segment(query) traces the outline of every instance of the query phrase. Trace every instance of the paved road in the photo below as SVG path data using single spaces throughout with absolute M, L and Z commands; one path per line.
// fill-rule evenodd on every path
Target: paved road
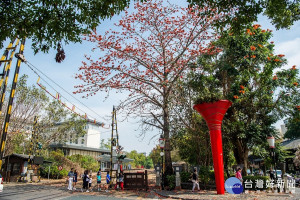
M 0 193 L 0 199 L 3 200 L 32 200 L 43 200 L 56 199 L 60 199 L 61 197 L 65 197 L 71 195 L 67 190 L 62 188 L 58 188 L 54 186 L 38 185 L 33 185 L 30 184 L 26 185 L 20 185 L 5 187 L 2 193 Z
M 143 192 L 138 192 L 130 191 L 132 192 L 124 191 L 118 191 L 112 190 L 106 193 L 105 191 L 99 192 L 91 192 L 89 193 L 77 191 L 75 192 L 71 192 L 66 189 L 66 186 L 56 185 L 44 185 L 22 184 L 18 184 L 16 185 L 4 186 L 4 191 L 0 193 L 0 200 L 53 200 L 51 199 L 58 200 L 100 200 L 104 200 L 139 199 L 145 199 L 143 198 L 152 199 L 158 199 L 158 198 L 153 191 L 147 193 Z

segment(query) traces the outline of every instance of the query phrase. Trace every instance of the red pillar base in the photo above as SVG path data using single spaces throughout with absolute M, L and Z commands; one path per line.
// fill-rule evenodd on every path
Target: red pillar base
M 220 101 L 209 103 L 198 104 L 193 107 L 196 111 L 200 113 L 205 120 L 209 128 L 210 132 L 210 137 L 212 149 L 213 160 L 215 177 L 217 192 L 217 194 L 224 194 L 225 192 L 224 172 L 223 161 L 222 138 L 221 127 L 223 118 L 227 110 L 232 104 L 230 101 L 226 100 L 220 100 Z

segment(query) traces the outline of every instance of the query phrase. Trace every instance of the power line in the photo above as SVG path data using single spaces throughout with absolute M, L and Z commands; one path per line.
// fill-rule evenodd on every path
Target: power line
M 107 120 L 106 119 L 98 114 L 87 106 L 81 101 L 75 97 L 70 93 L 54 81 L 48 76 L 36 67 L 31 63 L 27 61 L 26 62 L 25 62 L 27 65 L 38 77 L 42 77 L 39 75 L 42 74 L 44 76 L 61 89 L 74 99 L 80 103 L 82 105 L 95 114 L 99 117 L 105 120 Z M 56 89 L 49 84 L 44 78 L 41 78 L 48 86 L 58 93 L 59 93 Z M 69 102 L 72 102 L 67 99 L 68 98 L 62 97 L 65 99 Z M 78 108 L 78 109 L 84 113 L 85 113 L 82 109 Z M 93 116 L 89 115 L 91 118 L 95 118 Z

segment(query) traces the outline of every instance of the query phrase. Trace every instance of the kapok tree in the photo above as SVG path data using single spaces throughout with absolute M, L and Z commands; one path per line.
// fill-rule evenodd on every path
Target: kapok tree
M 211 41 L 219 36 L 211 28 L 213 24 L 223 19 L 224 13 L 220 14 L 215 10 L 208 15 L 206 13 L 211 8 L 207 7 L 200 8 L 196 6 L 188 8 L 184 8 L 169 4 L 165 5 L 162 1 L 147 1 L 147 2 L 135 4 L 135 12 L 130 14 L 126 11 L 119 23 L 115 24 L 114 30 L 110 29 L 102 35 L 93 32 L 86 38 L 90 41 L 96 43 L 98 49 L 106 54 L 95 61 L 90 56 L 86 56 L 87 60 L 79 69 L 81 73 L 75 76 L 84 82 L 82 85 L 76 86 L 77 90 L 75 93 L 86 93 L 86 97 L 101 91 L 108 91 L 114 89 L 118 91 L 124 90 L 129 92 L 128 98 L 120 104 L 120 108 L 126 110 L 128 114 L 141 117 L 142 121 L 146 128 L 155 127 L 163 131 L 163 135 L 166 141 L 165 150 L 165 158 L 166 174 L 172 173 L 172 167 L 169 138 L 170 134 L 170 103 L 172 100 L 170 97 L 176 85 L 177 80 L 183 78 L 188 68 L 188 63 L 195 62 L 196 58 L 203 53 L 209 54 L 213 54 L 219 50 L 210 45 Z

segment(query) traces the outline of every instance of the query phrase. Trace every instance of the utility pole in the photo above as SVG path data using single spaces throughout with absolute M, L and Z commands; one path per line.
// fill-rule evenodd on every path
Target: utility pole
M 111 182 L 112 184 L 112 180 L 113 164 L 113 152 L 116 151 L 119 146 L 119 142 L 118 133 L 117 125 L 116 110 L 114 106 L 113 105 L 112 120 L 112 124 L 111 141 L 111 151 L 110 168 L 110 172 Z M 116 171 L 116 178 L 118 177 L 118 173 Z

